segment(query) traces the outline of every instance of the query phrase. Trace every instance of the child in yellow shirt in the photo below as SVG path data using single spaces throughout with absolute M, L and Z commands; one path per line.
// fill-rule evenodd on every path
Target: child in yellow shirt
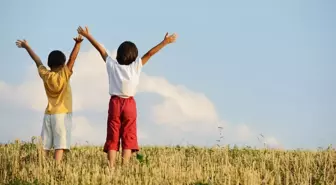
M 41 135 L 43 143 L 43 147 L 46 153 L 53 148 L 55 149 L 55 153 L 54 157 L 56 161 L 60 161 L 62 158 L 64 150 L 70 150 L 71 138 L 72 112 L 72 95 L 70 83 L 70 79 L 75 61 L 80 49 L 81 42 L 83 41 L 82 36 L 78 35 L 78 37 L 74 38 L 75 44 L 68 61 L 65 65 L 66 57 L 61 51 L 55 50 L 50 53 L 48 57 L 48 62 L 49 70 L 43 65 L 40 59 L 31 48 L 26 40 L 17 40 L 16 45 L 20 48 L 24 48 L 35 62 L 38 69 L 38 72 L 44 84 L 46 94 L 48 99 L 48 103 L 45 112 Z

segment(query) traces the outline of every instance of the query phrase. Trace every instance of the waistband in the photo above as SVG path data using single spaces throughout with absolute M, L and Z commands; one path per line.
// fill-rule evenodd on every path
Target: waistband
M 129 97 L 124 97 L 116 95 L 111 95 L 111 99 L 116 99 L 114 98 L 123 99 L 134 99 L 134 97 L 133 96 Z

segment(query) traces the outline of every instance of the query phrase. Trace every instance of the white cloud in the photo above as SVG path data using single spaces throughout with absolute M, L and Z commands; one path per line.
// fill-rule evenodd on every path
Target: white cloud
M 105 139 L 100 136 L 103 135 L 99 132 L 101 129 L 102 128 L 97 128 L 97 125 L 95 125 L 89 121 L 86 117 L 82 116 L 74 116 L 73 119 L 72 131 L 73 143 L 82 143 L 83 141 L 88 142 L 94 144 L 102 143 L 104 140 Z M 85 138 L 83 137 L 84 135 L 85 137 Z
M 236 129 L 236 131 L 238 138 L 242 139 L 240 140 L 245 140 L 249 138 L 253 137 L 254 134 L 253 133 L 249 127 L 245 124 L 240 124 L 242 125 L 238 125 L 235 129 Z
M 164 136 L 178 138 L 173 142 L 177 142 L 185 138 L 197 141 L 203 140 L 207 137 L 219 137 L 218 129 L 218 125 L 222 125 L 225 139 L 226 142 L 237 142 L 258 143 L 256 132 L 252 130 L 245 124 L 234 125 L 223 121 L 217 113 L 215 106 L 211 100 L 202 93 L 193 91 L 184 86 L 172 84 L 163 77 L 146 75 L 148 74 L 142 72 L 139 88 L 139 93 L 153 93 L 161 97 L 161 102 L 154 104 L 148 104 L 144 105 L 147 111 L 150 122 L 145 124 L 138 132 L 140 143 L 142 139 L 150 143 L 155 139 L 155 143 L 166 144 L 167 138 L 151 137 L 156 134 Z M 87 141 L 94 144 L 100 144 L 104 142 L 106 134 L 106 117 L 109 98 L 108 89 L 108 81 L 105 64 L 96 50 L 93 49 L 87 52 L 81 52 L 78 57 L 74 68 L 74 72 L 71 81 L 73 96 L 73 107 L 76 116 L 73 117 L 74 128 L 73 133 L 74 143 L 84 143 Z M 33 66 L 27 70 L 25 81 L 18 85 L 10 85 L 0 80 L 0 99 L 1 105 L 10 104 L 42 115 L 47 101 L 42 82 L 39 78 L 37 72 L 36 67 Z M 275 138 L 271 137 L 265 141 L 273 145 L 279 145 L 278 141 Z M 161 133 L 157 133 L 157 130 L 150 128 L 153 126 L 161 128 Z M 41 125 L 40 120 L 36 120 L 35 125 Z M 34 135 L 40 134 L 37 132 L 29 134 Z M 7 115 L 1 115 L 1 119 Z M 115 56 L 115 51 L 111 54 Z M 11 126 L 15 127 L 15 123 Z
M 99 54 L 96 50 L 91 50 L 87 52 L 82 52 L 78 57 L 74 69 L 74 73 L 71 80 L 71 84 L 73 91 L 73 102 L 75 111 L 80 111 L 84 110 L 95 111 L 103 112 L 107 110 L 108 102 L 109 98 L 108 89 L 108 79 L 104 61 L 101 58 Z
M 158 124 L 163 124 L 175 126 L 187 130 L 194 127 L 200 126 L 215 127 L 219 119 L 215 108 L 213 104 L 204 94 L 195 92 L 192 91 L 183 86 L 170 84 L 167 80 L 162 77 L 150 76 L 144 73 L 143 73 L 141 77 L 141 82 L 139 86 L 139 92 L 148 93 L 155 93 L 161 96 L 163 100 L 161 103 L 149 107 L 151 110 L 151 116 L 153 121 Z
M 282 146 L 276 138 L 272 137 L 269 137 L 265 139 L 265 145 L 266 145 L 271 148 L 280 148 L 278 149 L 282 148 Z

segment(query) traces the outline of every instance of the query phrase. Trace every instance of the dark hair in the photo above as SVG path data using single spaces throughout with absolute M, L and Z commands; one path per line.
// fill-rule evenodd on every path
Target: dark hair
M 51 68 L 56 68 L 61 66 L 64 65 L 65 61 L 66 61 L 66 57 L 63 52 L 62 52 L 58 50 L 55 50 L 51 52 L 48 57 L 48 66 Z
M 133 62 L 135 61 L 138 56 L 138 50 L 136 46 L 133 42 L 128 41 L 124 41 L 119 47 L 117 51 L 117 56 L 116 58 L 119 64 L 122 65 L 129 65 Z

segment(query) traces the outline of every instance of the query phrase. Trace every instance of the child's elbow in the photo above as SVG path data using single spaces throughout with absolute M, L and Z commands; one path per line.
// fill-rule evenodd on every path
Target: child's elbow
M 152 57 L 154 54 L 153 52 L 148 52 L 147 55 L 148 58 Z

